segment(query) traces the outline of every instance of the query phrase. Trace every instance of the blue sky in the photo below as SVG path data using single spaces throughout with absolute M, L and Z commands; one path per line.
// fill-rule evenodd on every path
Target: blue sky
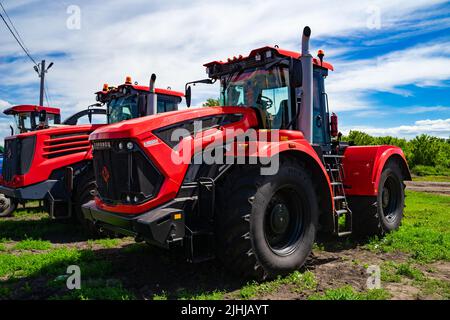
M 256 47 L 275 44 L 290 50 L 300 50 L 300 31 L 304 25 L 312 26 L 312 50 L 325 49 L 326 59 L 335 66 L 335 72 L 331 72 L 326 83 L 331 109 L 340 115 L 340 128 L 345 133 L 352 129 L 359 129 L 375 135 L 389 134 L 409 138 L 421 133 L 450 138 L 450 1 L 400 1 L 297 1 L 233 1 L 221 2 L 197 0 L 189 1 L 63 1 L 1 0 L 35 60 L 45 59 L 55 63 L 47 75 L 50 105 L 62 108 L 64 118 L 94 102 L 94 94 L 105 82 L 114 85 L 120 84 L 128 74 L 141 83 L 147 84 L 151 73 L 157 73 L 157 86 L 183 90 L 185 82 L 206 77 L 202 63 L 240 54 L 246 54 Z M 39 80 L 30 61 L 24 55 L 5 26 L 0 24 L 0 110 L 14 104 L 37 103 Z M 208 98 L 218 96 L 218 88 L 214 86 L 196 86 L 193 91 L 195 104 L 199 105 Z M 0 133 L 3 137 L 8 131 L 8 119 L 1 117 L 0 122 Z

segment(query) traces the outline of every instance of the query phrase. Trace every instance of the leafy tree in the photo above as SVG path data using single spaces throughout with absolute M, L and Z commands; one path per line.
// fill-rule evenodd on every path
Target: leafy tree
M 368 134 L 360 131 L 352 130 L 351 129 L 348 136 L 342 139 L 347 141 L 352 142 L 356 145 L 373 145 L 374 143 L 374 138 Z
M 206 107 L 210 107 L 219 106 L 220 104 L 219 99 L 208 98 L 206 102 L 201 106 Z

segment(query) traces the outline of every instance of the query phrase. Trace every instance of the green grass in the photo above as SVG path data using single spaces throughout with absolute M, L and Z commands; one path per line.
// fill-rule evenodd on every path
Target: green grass
M 224 298 L 224 292 L 216 290 L 211 292 L 206 292 L 193 294 L 182 291 L 178 296 L 177 298 L 180 300 L 223 300 Z M 160 299 L 164 297 L 165 296 L 158 296 L 159 299 L 155 300 L 165 300 L 164 299 Z M 154 300 L 156 299 L 154 295 Z M 166 299 L 167 301 L 167 297 L 165 297 Z
M 94 252 L 89 250 L 78 250 L 74 248 L 60 248 L 36 254 L 27 252 L 17 254 L 13 253 L 5 253 L 0 255 L 0 277 L 6 277 L 10 280 L 26 277 L 38 276 L 42 274 L 51 275 L 61 275 L 66 273 L 67 266 L 72 265 L 76 265 L 80 266 L 82 276 L 91 277 L 96 277 L 104 275 L 112 270 L 112 266 L 110 262 L 100 258 L 96 258 Z
M 16 250 L 47 250 L 52 248 L 52 246 L 51 242 L 42 240 L 27 239 L 19 242 L 15 244 L 13 248 Z
M 61 295 L 54 296 L 49 299 L 54 300 L 130 300 L 136 297 L 129 291 L 123 288 L 121 284 L 118 284 L 114 286 L 108 286 L 104 284 L 100 284 L 91 286 L 82 284 L 81 289 L 77 290 L 78 289 L 72 290 L 68 293 Z
M 427 280 L 421 283 L 420 284 L 421 289 L 423 294 L 430 295 L 436 295 L 440 298 L 448 300 L 450 300 L 450 282 L 434 279 L 427 279 Z
M 436 175 L 430 175 L 426 176 L 415 176 L 413 177 L 413 181 L 424 182 L 450 182 L 450 176 Z
M 3 241 L 8 241 L 12 240 L 19 241 L 29 239 L 48 239 L 49 236 L 56 235 L 63 236 L 66 238 L 72 236 L 77 236 L 79 237 L 82 232 L 80 227 L 69 223 L 65 224 L 53 221 L 46 215 L 41 216 L 34 214 L 29 215 L 33 218 L 21 220 L 21 219 L 14 220 L 4 219 L 0 219 L 0 228 Z M 20 209 L 15 216 L 20 216 Z
M 390 298 L 390 293 L 383 289 L 377 289 L 369 290 L 365 292 L 359 292 L 355 291 L 352 287 L 348 286 L 344 286 L 336 289 L 331 289 L 327 290 L 322 294 L 314 294 L 308 297 L 309 300 L 385 300 Z
M 168 300 L 168 297 L 166 293 L 165 292 L 161 292 L 163 293 L 153 295 L 153 300 Z
M 400 263 L 400 264 L 390 261 L 384 263 L 381 268 L 381 279 L 383 283 L 389 282 L 400 283 L 405 282 L 405 279 L 409 280 L 410 284 L 420 289 L 420 293 L 427 296 L 434 296 L 440 299 L 450 299 L 450 282 L 431 278 L 430 276 L 426 276 L 420 269 L 414 266 L 412 262 Z
M 410 254 L 415 261 L 423 263 L 428 263 L 440 260 L 450 261 L 450 197 L 446 196 L 432 195 L 424 193 L 408 191 L 406 203 L 405 214 L 401 228 L 396 232 L 391 233 L 382 239 L 373 239 L 367 246 L 369 249 L 390 252 L 398 250 Z
M 88 240 L 88 242 L 87 242 L 90 247 L 97 245 L 103 248 L 112 248 L 116 247 L 121 243 L 121 239 L 107 238 L 104 239 Z
M 239 292 L 239 297 L 243 299 L 249 299 L 277 292 L 283 285 L 289 285 L 292 291 L 299 293 L 308 290 L 313 290 L 317 287 L 317 283 L 313 273 L 308 271 L 304 273 L 298 272 L 300 271 L 296 271 L 285 277 L 279 277 L 275 280 L 262 283 L 252 282 L 242 287 Z
M 74 264 L 81 258 L 81 253 L 75 249 L 67 249 L 63 248 L 40 254 L 26 253 L 16 254 L 10 253 L 0 254 L 0 277 L 17 278 L 41 274 L 47 272 L 58 272 L 55 270 L 64 271 L 60 268 L 67 265 Z

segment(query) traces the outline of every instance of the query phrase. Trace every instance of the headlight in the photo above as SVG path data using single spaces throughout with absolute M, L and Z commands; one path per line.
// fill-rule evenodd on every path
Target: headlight
M 135 145 L 131 142 L 128 142 L 127 144 L 127 148 L 128 150 L 132 150 L 134 146 Z
M 124 144 L 125 143 L 121 142 L 118 144 L 119 150 L 123 150 L 124 146 Z

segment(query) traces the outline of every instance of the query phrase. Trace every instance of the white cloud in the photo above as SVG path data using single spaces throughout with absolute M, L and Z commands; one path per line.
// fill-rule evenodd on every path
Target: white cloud
M 150 75 L 154 72 L 158 75 L 157 84 L 162 87 L 170 86 L 174 89 L 183 90 L 185 82 L 206 77 L 202 63 L 238 54 L 246 54 L 253 48 L 269 44 L 277 44 L 292 50 L 300 50 L 300 30 L 305 25 L 311 25 L 313 32 L 313 45 L 321 39 L 362 37 L 386 30 L 394 31 L 406 21 L 416 19 L 420 14 L 416 10 L 425 10 L 442 1 L 418 0 L 377 1 L 382 20 L 382 30 L 368 30 L 366 24 L 369 15 L 366 8 L 373 5 L 374 1 L 357 1 L 333 2 L 322 0 L 301 3 L 296 0 L 282 1 L 238 1 L 218 2 L 200 0 L 188 2 L 182 1 L 108 1 L 107 6 L 103 2 L 91 1 L 78 2 L 81 9 L 81 30 L 70 30 L 66 28 L 67 4 L 63 2 L 49 2 L 42 4 L 36 1 L 9 1 L 5 5 L 28 46 L 37 59 L 55 51 L 63 52 L 66 56 L 46 59 L 56 63 L 47 76 L 53 105 L 62 108 L 63 117 L 83 108 L 94 101 L 94 93 L 105 82 L 113 85 L 122 83 L 126 75 L 130 75 L 141 83 L 147 83 Z M 365 94 L 371 90 L 395 91 L 399 85 L 410 83 L 421 85 L 439 84 L 449 77 L 448 43 L 433 45 L 433 50 L 426 46 L 386 55 L 375 61 L 336 62 L 336 71 L 327 79 L 331 110 L 365 110 L 373 107 Z M 27 59 L 0 64 L 0 74 L 6 75 L 1 84 L 0 93 L 20 84 L 21 90 L 11 103 L 36 103 L 39 93 L 29 88 L 30 84 L 38 84 L 38 79 Z M 4 28 L 0 28 L 0 56 L 23 55 L 17 45 Z M 194 102 L 198 104 L 209 97 L 218 97 L 218 88 L 200 84 L 193 90 Z M 346 45 L 324 47 L 331 62 L 336 56 L 350 50 Z
M 8 102 L 4 100 L 2 100 L 0 98 L 0 109 L 3 110 L 3 109 L 11 107 L 12 105 Z
M 402 113 L 409 114 L 416 114 L 432 112 L 446 111 L 450 111 L 450 107 L 446 106 L 414 106 L 412 107 L 406 108 L 406 110 L 399 111 Z
M 329 83 L 328 88 L 331 97 L 334 94 L 356 94 L 363 95 L 372 92 L 389 92 L 407 96 L 412 93 L 398 88 L 405 85 L 428 86 L 442 86 L 446 80 L 450 79 L 450 42 L 440 42 L 442 43 L 430 44 L 429 43 L 402 50 L 393 52 L 380 56 L 375 59 L 370 59 L 338 63 L 336 72 Z M 350 102 L 346 107 L 346 110 L 359 109 L 359 106 L 354 104 Z
M 450 138 L 450 117 L 449 119 L 425 120 L 421 120 L 417 121 L 412 125 L 405 125 L 397 127 L 383 128 L 378 128 L 367 126 L 358 126 L 350 128 L 343 127 L 341 131 L 345 134 L 348 134 L 350 130 L 362 131 L 375 136 L 388 136 L 386 135 L 395 136 L 409 138 L 413 138 L 418 135 L 423 134 L 427 134 L 439 137 L 446 138 Z

